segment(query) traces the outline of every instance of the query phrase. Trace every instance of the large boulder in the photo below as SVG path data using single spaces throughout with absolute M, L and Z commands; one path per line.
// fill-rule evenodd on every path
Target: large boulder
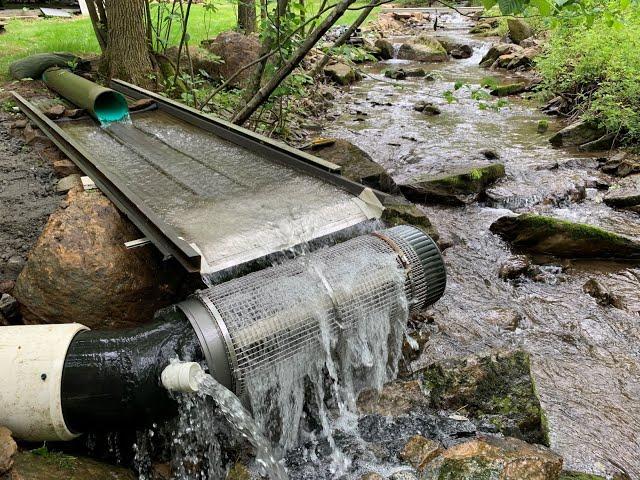
M 173 290 L 167 278 L 178 283 L 177 274 L 164 273 L 162 263 L 154 248 L 146 247 L 130 250 L 123 243 L 142 237 L 139 232 L 116 208 L 110 201 L 99 192 L 77 189 L 71 191 L 64 206 L 52 214 L 16 282 L 14 295 L 21 305 L 23 316 L 27 323 L 56 323 L 79 322 L 91 328 L 131 326 L 150 321 L 155 311 L 175 300 L 172 295 Z
M 445 49 L 439 41 L 435 38 L 423 35 L 419 37 L 412 43 L 406 43 L 402 44 L 398 52 L 398 58 L 401 59 L 422 62 L 442 62 L 448 60 L 448 55 Z
M 632 175 L 621 180 L 608 191 L 604 198 L 604 203 L 611 207 L 632 210 L 640 213 L 640 174 Z
M 620 177 L 625 177 L 634 174 L 640 174 L 640 156 L 629 154 L 626 152 L 618 152 L 610 158 L 602 165 L 601 170 L 606 173 Z
M 523 20 L 518 18 L 508 18 L 507 21 L 509 31 L 509 35 L 511 39 L 514 43 L 519 44 L 533 35 L 533 31 L 529 25 Z
M 557 480 L 562 470 L 563 461 L 561 457 L 547 448 L 539 445 L 533 445 L 517 439 L 508 437 L 480 436 L 482 437 L 449 448 L 441 455 L 427 465 L 424 478 L 436 478 L 440 480 L 477 480 L 481 479 L 520 480 Z
M 441 203 L 455 205 L 463 205 L 475 201 L 480 194 L 484 192 L 489 185 L 505 175 L 504 165 L 498 163 L 459 169 L 453 172 L 438 175 L 422 174 L 412 178 L 407 183 L 400 186 L 402 192 L 411 200 L 428 203 Z
M 63 479 L 76 480 L 133 480 L 137 478 L 132 471 L 124 468 L 99 462 L 88 458 L 78 457 L 56 452 L 50 452 L 44 447 L 37 450 L 19 453 L 16 457 L 13 473 L 14 479 L 27 480 L 59 480 Z
M 603 137 L 607 133 L 605 129 L 599 127 L 590 122 L 580 120 L 564 128 L 549 138 L 549 142 L 554 146 L 559 147 L 577 147 L 597 140 Z
M 539 401 L 535 393 L 533 381 L 531 376 L 529 355 L 523 351 L 498 351 L 488 355 L 449 359 L 431 364 L 420 373 L 425 391 L 430 399 L 429 406 L 433 408 L 454 411 L 493 425 L 500 433 L 535 443 L 546 443 L 546 434 L 542 420 L 543 416 Z
M 386 192 L 393 192 L 397 190 L 397 186 L 392 178 L 381 165 L 375 162 L 369 154 L 347 140 L 339 139 L 316 139 L 308 145 L 302 148 L 313 154 L 326 160 L 334 163 L 342 167 L 341 174 L 347 178 L 373 188 Z
M 628 260 L 640 260 L 640 242 L 594 226 L 533 214 L 523 214 L 518 216 L 509 216 L 501 217 L 491 225 L 490 230 L 510 243 L 515 249 L 536 253 L 552 255 L 565 258 L 610 258 Z
M 345 63 L 339 62 L 335 62 L 324 67 L 324 74 L 333 82 L 339 85 L 348 85 L 354 83 L 362 78 L 360 74 L 351 66 Z
M 454 40 L 454 39 L 437 37 L 437 39 L 449 55 L 453 58 L 457 59 L 461 59 L 470 58 L 473 53 L 473 48 L 471 45 Z
M 217 62 L 217 68 L 213 71 L 208 73 L 213 76 L 216 73 L 220 76 L 225 79 L 229 78 L 243 67 L 253 62 L 259 58 L 260 47 L 260 43 L 257 37 L 243 34 L 233 31 L 221 32 L 216 38 L 202 41 L 201 44 L 206 50 L 220 58 L 221 62 Z M 235 85 L 243 85 L 250 77 L 258 66 L 248 68 L 238 75 L 233 83 Z
M 389 41 L 385 39 L 380 38 L 375 41 L 375 47 L 378 52 L 377 56 L 383 60 L 387 60 L 392 59 L 395 53 L 393 44 Z

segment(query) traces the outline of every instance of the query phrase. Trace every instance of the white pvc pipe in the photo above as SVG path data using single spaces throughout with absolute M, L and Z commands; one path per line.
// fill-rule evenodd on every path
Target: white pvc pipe
M 65 358 L 69 345 L 77 333 L 88 328 L 79 324 L 56 324 L 48 325 L 8 326 L 0 327 L 0 406 L 0 424 L 10 429 L 16 438 L 33 441 L 56 440 L 71 440 L 77 436 L 68 429 L 64 420 L 61 403 L 61 382 Z
M 199 387 L 198 376 L 204 372 L 197 362 L 177 362 L 171 364 L 165 368 L 161 374 L 161 380 L 164 387 L 168 390 L 186 393 L 194 393 L 198 391 Z

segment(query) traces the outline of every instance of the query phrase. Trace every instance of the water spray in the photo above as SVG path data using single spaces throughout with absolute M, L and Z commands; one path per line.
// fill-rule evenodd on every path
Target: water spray
M 191 392 L 197 390 L 198 364 L 203 364 L 214 379 L 242 399 L 246 392 L 246 380 L 294 358 L 301 351 L 321 348 L 319 317 L 328 319 L 330 333 L 336 336 L 355 327 L 356 323 L 390 306 L 397 295 L 397 276 L 400 271 L 404 279 L 404 293 L 411 311 L 419 311 L 438 300 L 445 291 L 446 275 L 441 254 L 432 239 L 414 227 L 401 226 L 365 235 L 284 263 L 197 292 L 186 300 L 158 313 L 154 324 L 131 330 L 114 332 L 92 331 L 79 324 L 2 327 L 0 334 L 0 424 L 5 425 L 19 438 L 26 440 L 69 440 L 82 433 L 94 431 L 112 431 L 122 427 L 141 426 L 176 414 L 177 406 L 168 391 Z M 385 255 L 395 257 L 396 271 L 375 266 L 348 279 L 334 273 L 347 271 L 360 258 L 380 258 Z M 171 363 L 176 358 L 193 363 Z

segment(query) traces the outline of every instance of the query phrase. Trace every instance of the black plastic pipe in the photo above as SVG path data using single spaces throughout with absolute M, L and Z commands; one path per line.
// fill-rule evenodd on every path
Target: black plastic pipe
M 155 324 L 135 329 L 109 332 L 93 331 L 84 331 L 77 334 L 70 344 L 64 365 L 61 388 L 62 411 L 67 427 L 74 433 L 103 430 L 108 431 L 121 426 L 139 426 L 176 415 L 177 408 L 168 391 L 160 383 L 161 371 L 175 358 L 186 361 L 199 361 L 204 359 L 198 339 L 190 323 L 179 309 L 171 308 L 158 313 Z

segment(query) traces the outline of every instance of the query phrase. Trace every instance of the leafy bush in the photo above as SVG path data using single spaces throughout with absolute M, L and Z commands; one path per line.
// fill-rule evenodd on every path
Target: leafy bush
M 562 22 L 553 31 L 546 53 L 538 61 L 538 67 L 544 79 L 543 87 L 549 94 L 564 93 L 573 99 L 573 112 L 606 128 L 609 132 L 618 133 L 628 143 L 640 143 L 640 54 L 640 11 L 636 8 L 627 8 L 621 16 L 613 15 L 606 9 L 599 15 L 584 22 Z M 610 4 L 613 11 L 620 2 L 615 1 Z

